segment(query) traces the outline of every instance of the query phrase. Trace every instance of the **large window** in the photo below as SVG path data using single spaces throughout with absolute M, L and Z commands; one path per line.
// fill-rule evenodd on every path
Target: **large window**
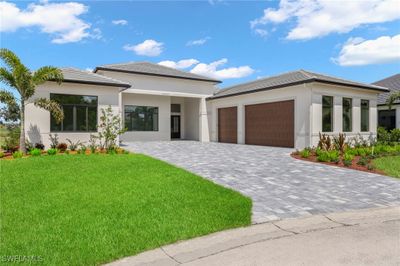
M 333 97 L 331 96 L 322 96 L 322 128 L 323 132 L 332 132 L 333 130 Z
M 378 118 L 379 126 L 382 127 L 386 128 L 386 130 L 391 130 L 395 128 L 396 128 L 396 110 L 392 109 L 394 110 L 379 110 L 378 114 Z
M 351 132 L 352 130 L 352 99 L 350 98 L 343 98 L 342 102 L 343 110 L 343 132 Z
M 57 123 L 55 119 L 51 115 L 51 132 L 93 132 L 97 130 L 97 111 L 98 101 L 97 96 L 68 95 L 64 94 L 51 94 L 50 99 L 54 100 L 60 104 L 64 113 L 64 118 L 61 123 Z
M 369 100 L 361 100 L 361 131 L 365 132 L 368 131 L 369 131 Z
M 158 131 L 158 107 L 139 106 L 127 105 L 124 107 L 125 121 L 125 126 L 128 131 Z

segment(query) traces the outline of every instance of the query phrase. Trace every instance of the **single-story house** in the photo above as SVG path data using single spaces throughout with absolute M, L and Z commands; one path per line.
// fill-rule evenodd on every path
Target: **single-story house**
M 395 75 L 394 75 L 373 83 L 375 85 L 385 87 L 389 89 L 389 92 L 383 93 L 378 95 L 378 124 L 380 127 L 384 127 L 389 130 L 396 128 L 400 128 L 400 101 L 397 99 L 390 110 L 386 103 L 391 93 L 400 92 L 400 73 Z
M 367 137 L 376 135 L 377 123 L 377 94 L 389 91 L 383 87 L 346 80 L 301 70 L 262 79 L 222 89 L 216 86 L 220 81 L 191 73 L 147 62 L 132 62 L 99 66 L 92 72 L 71 68 L 63 68 L 64 81 L 60 86 L 53 82 L 48 82 L 38 87 L 32 101 L 39 96 L 57 100 L 64 110 L 64 120 L 59 124 L 51 117 L 50 113 L 34 106 L 32 102 L 26 104 L 26 120 L 27 138 L 34 143 L 41 142 L 48 147 L 50 133 L 57 133 L 61 141 L 68 139 L 75 141 L 88 141 L 90 134 L 96 133 L 101 109 L 110 105 L 115 113 L 120 116 L 127 130 L 119 139 L 124 142 L 183 139 L 206 142 L 210 141 L 245 144 L 264 145 L 295 148 L 299 149 L 317 144 L 319 132 L 334 134 L 345 132 L 348 137 L 360 134 Z

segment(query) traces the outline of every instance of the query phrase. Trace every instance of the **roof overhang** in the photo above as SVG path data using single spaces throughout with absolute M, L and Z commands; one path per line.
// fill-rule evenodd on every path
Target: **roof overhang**
M 88 81 L 69 79 L 63 79 L 62 82 L 67 83 L 73 83 L 91 85 L 96 85 L 107 86 L 123 88 L 129 88 L 132 86 L 129 84 L 124 84 L 101 82 Z M 56 81 L 52 80 L 50 80 L 54 82 Z

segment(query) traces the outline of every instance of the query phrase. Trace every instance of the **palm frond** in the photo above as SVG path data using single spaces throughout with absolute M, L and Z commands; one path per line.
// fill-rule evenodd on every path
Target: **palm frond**
M 60 105 L 55 101 L 45 98 L 39 98 L 34 101 L 34 105 L 38 107 L 42 108 L 50 112 L 51 114 L 56 120 L 59 124 L 64 118 L 64 114 L 62 109 Z
M 10 50 L 5 48 L 1 48 L 0 51 L 0 57 L 9 68 L 13 71 L 17 66 L 22 64 L 20 60 L 17 55 Z
M 17 101 L 14 95 L 10 92 L 3 89 L 1 90 L 0 91 L 0 103 L 2 103 L 8 105 L 17 105 Z
M 32 78 L 33 82 L 35 85 L 39 85 L 47 81 L 54 81 L 58 83 L 60 85 L 63 79 L 63 75 L 62 71 L 58 68 L 50 66 L 44 66 L 35 71 Z
M 390 95 L 386 102 L 387 106 L 388 104 L 389 110 L 390 110 L 395 102 L 398 100 L 400 100 L 400 91 L 396 92 L 395 92 Z
M 15 78 L 13 74 L 5 68 L 3 67 L 1 67 L 0 70 L 0 81 L 11 87 L 14 87 L 15 89 L 16 83 Z

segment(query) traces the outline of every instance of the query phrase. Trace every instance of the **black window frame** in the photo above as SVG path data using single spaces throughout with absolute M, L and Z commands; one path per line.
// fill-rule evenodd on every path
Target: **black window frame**
M 352 132 L 353 130 L 353 113 L 352 108 L 353 110 L 353 103 L 352 98 L 343 97 L 342 100 L 342 131 L 345 132 Z M 345 119 L 348 114 L 349 116 L 349 124 L 347 125 L 350 127 L 345 129 Z M 345 112 L 345 106 L 349 108 L 348 111 L 348 113 Z M 345 102 L 347 101 L 349 102 L 349 106 L 346 106 Z
M 333 96 L 323 95 L 322 98 L 322 132 L 333 132 L 334 130 L 334 98 Z M 325 108 L 329 108 L 330 110 L 330 121 L 329 128 L 328 130 L 325 126 L 324 111 Z M 327 106 L 324 106 L 325 100 L 324 102 L 324 98 L 329 98 L 331 103 Z
M 124 105 L 124 125 L 128 133 L 129 132 L 158 132 L 159 130 L 159 124 L 160 120 L 159 111 L 159 107 L 157 106 L 152 106 L 138 105 L 126 104 L 128 105 Z M 146 129 L 147 128 L 141 129 L 135 129 L 134 122 L 132 115 L 130 118 L 131 126 L 127 125 L 127 113 L 134 113 L 134 111 L 126 111 L 127 107 L 132 107 L 149 108 L 153 108 L 158 111 L 155 113 L 157 114 L 157 118 L 156 129 Z
M 369 100 L 361 99 L 360 104 L 360 131 L 363 132 L 369 132 L 370 130 L 370 102 Z M 368 106 L 367 107 L 367 108 L 364 108 L 364 110 L 367 109 L 368 113 L 367 111 L 367 129 L 365 130 L 363 129 L 363 102 L 366 102 Z
M 64 120 L 60 123 L 60 130 L 55 129 L 56 122 L 53 116 L 51 116 L 50 121 L 50 132 L 75 133 L 94 133 L 98 131 L 98 96 L 92 95 L 69 94 L 61 93 L 50 93 L 50 99 L 58 102 L 62 110 L 67 107 L 72 107 L 73 112 L 72 115 L 72 122 L 73 130 L 64 130 Z M 76 97 L 76 96 L 81 97 L 91 97 L 96 98 L 96 104 L 74 103 L 62 103 L 58 101 L 53 97 L 59 96 L 63 97 L 67 96 Z M 77 107 L 86 107 L 86 130 L 79 130 L 77 123 Z M 95 129 L 89 129 L 89 108 L 94 108 L 96 112 L 95 123 Z M 64 119 L 66 119 L 64 112 Z

